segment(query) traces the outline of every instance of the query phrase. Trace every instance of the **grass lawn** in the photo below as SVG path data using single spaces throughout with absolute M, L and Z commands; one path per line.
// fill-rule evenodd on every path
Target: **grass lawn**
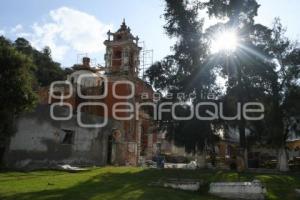
M 208 184 L 199 192 L 189 192 L 157 187 L 158 186 L 148 186 L 148 184 L 159 179 L 176 178 L 188 178 L 203 179 L 207 184 L 213 181 L 248 180 L 259 179 L 265 183 L 268 191 L 268 199 L 284 199 L 286 200 L 297 199 L 294 192 L 294 188 L 300 188 L 300 174 L 273 175 L 271 174 L 254 174 L 246 173 L 240 174 L 233 172 L 211 171 L 195 171 L 170 169 L 166 170 L 146 169 L 127 167 L 106 167 L 102 168 L 95 168 L 90 171 L 77 173 L 73 173 L 54 171 L 38 171 L 26 173 L 20 172 L 0 172 L 0 200 L 59 200 L 63 199 L 70 200 L 114 200 L 125 199 L 132 200 L 137 199 L 162 200 L 166 199 L 171 200 L 184 199 L 207 200 L 220 199 L 207 194 Z

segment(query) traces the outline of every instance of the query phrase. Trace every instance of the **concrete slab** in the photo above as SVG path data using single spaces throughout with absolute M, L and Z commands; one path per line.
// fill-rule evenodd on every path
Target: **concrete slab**
M 211 183 L 210 186 L 209 193 L 223 198 L 234 199 L 241 199 L 260 200 L 265 198 L 266 190 L 266 189 L 263 185 L 259 180 L 255 180 L 251 182 L 219 182 Z

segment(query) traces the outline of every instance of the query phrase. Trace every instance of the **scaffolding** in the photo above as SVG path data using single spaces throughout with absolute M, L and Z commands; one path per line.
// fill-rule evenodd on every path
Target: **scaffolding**
M 154 53 L 153 49 L 147 49 L 144 41 L 140 41 L 142 42 L 139 42 L 139 45 L 142 49 L 139 56 L 140 56 L 139 76 L 141 79 L 147 82 L 146 78 L 145 77 L 145 72 L 153 63 L 153 53 Z
M 141 47 L 141 50 L 139 56 L 140 64 L 138 70 L 138 77 L 144 81 L 147 82 L 145 75 L 145 71 L 153 64 L 153 56 L 154 52 L 153 49 L 147 49 L 146 46 L 145 41 L 141 41 L 137 44 Z M 90 65 L 91 67 L 100 68 L 106 65 L 104 64 L 99 64 L 95 58 L 91 59 L 90 60 Z M 82 58 L 85 57 L 89 57 L 88 54 L 89 53 L 80 53 L 82 54 L 77 54 L 77 59 L 76 63 L 79 64 L 83 63 L 82 62 Z

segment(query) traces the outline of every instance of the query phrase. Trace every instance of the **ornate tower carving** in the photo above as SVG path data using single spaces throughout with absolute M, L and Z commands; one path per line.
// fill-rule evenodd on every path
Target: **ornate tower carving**
M 108 34 L 108 39 L 104 41 L 105 47 L 106 45 L 105 63 L 107 70 L 105 71 L 109 74 L 126 74 L 134 76 L 138 76 L 139 58 L 139 54 L 141 49 L 138 45 L 139 38 L 132 35 L 129 28 L 126 24 L 124 19 L 123 22 L 118 30 L 114 33 L 108 31 L 107 36 Z

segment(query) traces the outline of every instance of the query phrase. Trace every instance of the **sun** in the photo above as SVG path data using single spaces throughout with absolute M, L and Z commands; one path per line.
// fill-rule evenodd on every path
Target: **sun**
M 223 52 L 229 53 L 235 51 L 238 45 L 238 38 L 236 32 L 232 30 L 228 30 L 217 33 L 214 37 L 213 37 L 210 48 L 212 53 L 216 53 Z

